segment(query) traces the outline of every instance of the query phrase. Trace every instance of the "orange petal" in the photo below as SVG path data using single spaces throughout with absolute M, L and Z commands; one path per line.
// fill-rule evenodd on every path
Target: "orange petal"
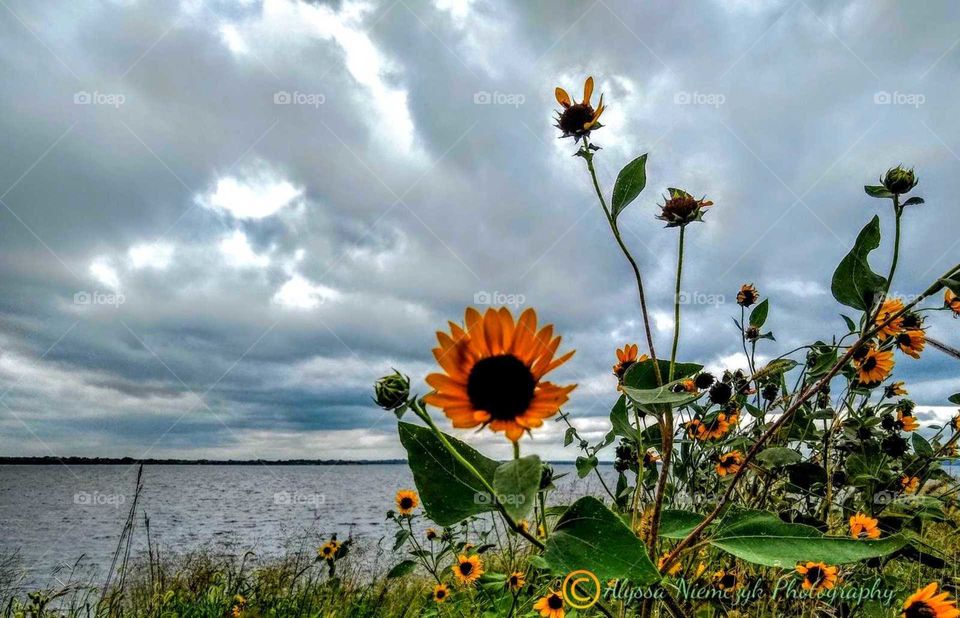
M 592 75 L 585 80 L 584 87 L 583 104 L 588 104 L 592 95 L 594 87 L 594 80 Z
M 557 100 L 559 104 L 565 108 L 571 107 L 571 100 L 568 94 L 563 88 L 557 87 L 555 90 L 555 95 Z
M 503 342 L 500 318 L 498 312 L 491 307 L 485 312 L 483 325 L 484 333 L 488 349 L 491 355 L 498 355 L 502 354 L 503 348 Z

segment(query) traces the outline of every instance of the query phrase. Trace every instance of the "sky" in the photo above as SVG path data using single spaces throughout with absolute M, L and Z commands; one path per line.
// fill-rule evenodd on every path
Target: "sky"
M 620 216 L 623 233 L 645 273 L 658 349 L 669 349 L 677 233 L 653 218 L 666 187 L 677 186 L 716 202 L 703 222 L 689 228 L 683 286 L 683 331 L 678 357 L 718 370 L 745 366 L 735 325 L 737 288 L 752 281 L 772 304 L 767 324 L 777 338 L 759 347 L 761 359 L 843 331 L 842 308 L 828 292 L 832 272 L 868 219 L 880 215 L 885 241 L 872 258 L 876 271 L 887 272 L 892 233 L 890 203 L 865 196 L 862 188 L 898 162 L 916 168 L 925 205 L 908 210 L 894 294 L 915 295 L 959 259 L 960 127 L 955 108 L 960 94 L 960 5 L 950 2 L 699 1 L 695 2 L 434 0 L 69 2 L 2 0 L 0 10 L 0 244 L 0 455 L 219 458 L 402 458 L 394 417 L 371 403 L 372 381 L 396 367 L 424 394 L 437 330 L 484 302 L 535 308 L 578 354 L 551 378 L 579 384 L 566 410 L 583 434 L 597 440 L 606 430 L 616 384 L 611 372 L 616 347 L 643 340 L 633 278 L 610 234 L 574 145 L 552 127 L 557 84 L 576 95 L 591 74 L 609 107 L 595 136 L 599 180 L 608 193 L 621 166 L 649 152 L 647 190 Z M 897 368 L 925 421 L 954 413 L 945 398 L 960 390 L 959 361 L 929 349 L 918 362 L 900 355 Z M 522 446 L 546 457 L 572 459 L 578 453 L 562 449 L 562 423 L 549 422 Z M 929 336 L 960 348 L 960 323 L 941 312 L 930 318 Z M 454 431 L 495 456 L 509 453 L 502 434 Z

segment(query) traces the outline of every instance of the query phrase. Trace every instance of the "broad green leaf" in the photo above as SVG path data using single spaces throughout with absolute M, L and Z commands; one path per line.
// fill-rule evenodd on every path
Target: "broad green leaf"
M 534 455 L 502 463 L 496 470 L 493 484 L 498 499 L 506 512 L 516 520 L 524 519 L 533 508 L 537 491 L 540 483 L 542 465 L 538 456 Z
M 626 395 L 621 395 L 612 409 L 610 415 L 610 419 L 612 426 L 612 431 L 617 435 L 629 438 L 635 441 L 640 442 L 636 428 L 631 425 L 626 404 Z
M 408 463 L 427 516 L 442 527 L 452 525 L 470 516 L 495 509 L 492 498 L 481 483 L 448 451 L 430 429 L 401 421 L 398 425 L 401 442 L 408 454 Z M 477 470 L 488 483 L 493 483 L 498 462 L 486 457 L 468 445 L 448 435 L 444 434 L 457 452 Z
M 654 405 L 661 404 L 682 405 L 695 400 L 704 393 L 690 392 L 683 390 L 679 392 L 674 392 L 674 388 L 684 380 L 677 380 L 661 387 L 649 389 L 639 389 L 626 386 L 622 387 L 623 393 L 635 403 L 639 405 Z
M 876 198 L 892 198 L 894 195 L 881 185 L 876 185 L 874 186 L 868 185 L 864 187 L 865 192 L 870 196 Z
M 903 203 L 903 206 L 921 205 L 925 203 L 923 198 L 917 197 L 911 197 Z
M 841 313 L 841 316 L 845 322 L 849 332 L 856 332 L 858 329 L 856 324 L 853 319 Z
M 861 230 L 851 251 L 845 256 L 836 269 L 832 279 L 831 290 L 835 298 L 842 304 L 864 311 L 872 305 L 875 295 L 885 287 L 886 279 L 872 271 L 868 262 L 868 254 L 879 246 L 881 237 L 879 216 L 875 217 Z
M 564 445 L 565 447 L 570 445 L 574 439 L 576 435 L 576 430 L 574 427 L 570 427 L 565 431 Z
M 658 387 L 652 359 L 648 359 L 641 362 L 635 363 L 628 368 L 623 379 L 623 385 L 637 389 L 652 389 Z M 691 363 L 676 363 L 674 369 L 674 379 L 680 379 L 687 378 L 697 373 L 702 369 L 702 365 Z M 659 360 L 658 364 L 662 378 L 665 382 L 668 378 L 670 365 L 669 361 Z
M 703 521 L 704 516 L 693 512 L 675 509 L 666 509 L 662 511 L 660 527 L 658 531 L 659 536 L 672 539 L 683 539 Z
M 955 404 L 960 405 L 960 393 L 955 393 L 948 398 L 948 401 Z
M 404 560 L 393 567 L 388 573 L 386 577 L 390 579 L 401 577 L 413 572 L 416 567 L 416 562 L 412 560 Z
M 620 171 L 614 185 L 611 202 L 612 216 L 614 220 L 644 189 L 646 181 L 645 166 L 648 154 L 644 154 L 629 163 Z
M 920 456 L 931 456 L 934 454 L 934 450 L 930 443 L 922 436 L 918 433 L 915 432 L 911 434 L 911 440 L 915 453 Z
M 585 569 L 597 576 L 601 584 L 611 579 L 629 579 L 632 585 L 646 586 L 660 580 L 659 573 L 647 554 L 645 546 L 618 517 L 597 499 L 588 496 L 578 500 L 570 506 L 558 522 L 546 542 L 546 547 L 542 557 L 551 570 L 558 575 L 564 575 L 576 570 Z
M 801 460 L 801 455 L 794 450 L 784 447 L 770 447 L 760 452 L 756 457 L 759 462 L 764 464 L 769 467 L 775 467 L 784 466 L 796 463 Z
M 769 309 L 769 299 L 764 299 L 763 301 L 754 307 L 749 316 L 749 324 L 754 327 L 758 328 L 762 327 L 765 322 L 766 321 Z
M 586 457 L 581 456 L 576 458 L 575 464 L 579 478 L 585 478 L 599 463 L 597 456 Z
M 907 540 L 899 535 L 873 540 L 859 540 L 848 537 L 824 536 L 815 528 L 801 524 L 783 522 L 775 514 L 763 511 L 733 510 L 723 520 L 709 542 L 713 545 L 745 561 L 766 566 L 792 568 L 802 561 L 821 561 L 831 564 L 844 564 L 887 555 L 898 550 L 906 544 Z

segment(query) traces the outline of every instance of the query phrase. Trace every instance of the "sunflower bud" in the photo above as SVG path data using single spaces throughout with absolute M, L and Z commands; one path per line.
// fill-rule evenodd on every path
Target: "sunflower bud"
M 881 181 L 883 185 L 890 193 L 899 194 L 903 194 L 907 193 L 915 187 L 918 181 L 913 170 L 906 170 L 901 165 L 888 170 Z
M 409 378 L 401 374 L 395 370 L 393 374 L 381 378 L 374 384 L 375 395 L 374 399 L 378 406 L 386 410 L 397 410 L 406 404 L 410 394 L 410 383 Z
M 701 221 L 705 210 L 714 203 L 703 199 L 698 200 L 684 190 L 669 187 L 669 196 L 661 206 L 661 212 L 657 218 L 668 223 L 665 227 L 673 227 L 684 226 L 694 221 Z

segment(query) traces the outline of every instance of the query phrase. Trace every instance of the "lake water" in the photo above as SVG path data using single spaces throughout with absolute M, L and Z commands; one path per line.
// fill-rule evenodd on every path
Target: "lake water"
M 294 543 L 312 543 L 335 532 L 342 539 L 353 533 L 359 547 L 375 547 L 380 538 L 395 532 L 385 517 L 399 488 L 413 488 L 412 476 L 406 465 L 272 466 L 181 466 L 145 466 L 134 547 L 143 552 L 147 546 L 142 514 L 149 516 L 152 542 L 169 555 L 201 548 L 238 556 L 251 549 L 262 557 L 281 554 Z M 92 573 L 104 573 L 108 568 L 133 499 L 137 468 L 128 466 L 49 465 L 45 466 L 0 466 L 0 557 L 17 551 L 27 587 L 57 586 L 57 571 L 83 557 L 85 568 Z M 575 472 L 558 482 L 562 494 L 601 491 L 594 476 L 575 484 Z M 572 472 L 572 466 L 556 466 L 557 473 Z M 615 476 L 611 466 L 603 466 L 604 477 Z

